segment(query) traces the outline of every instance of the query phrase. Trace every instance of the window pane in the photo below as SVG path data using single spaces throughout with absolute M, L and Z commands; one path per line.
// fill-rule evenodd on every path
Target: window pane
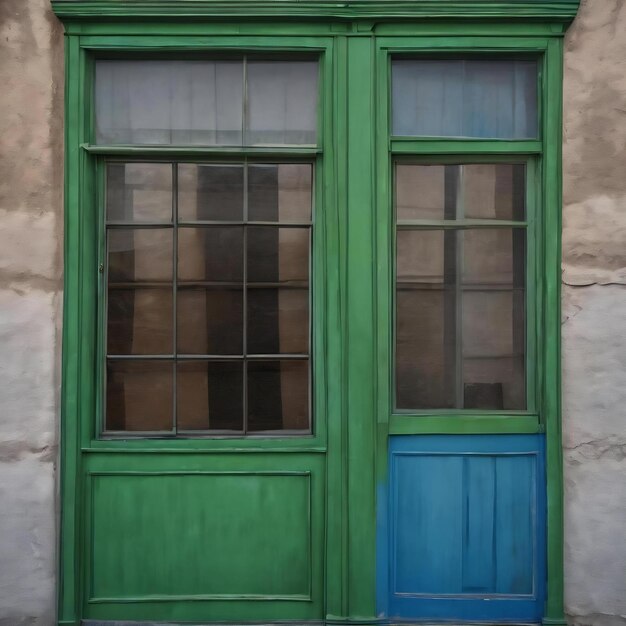
M 236 226 L 230 227 L 207 226 L 198 228 L 186 227 L 178 228 L 178 285 L 184 284 L 188 286 L 201 283 L 204 287 L 206 282 L 215 283 L 243 283 L 243 227 Z
M 463 391 L 465 408 L 498 409 L 522 409 L 526 407 L 525 396 L 525 231 L 521 229 L 495 229 L 471 230 L 463 232 L 463 280 L 462 319 Z
M 180 220 L 187 221 L 203 220 L 212 221 L 241 221 L 243 217 L 243 206 L 244 192 L 243 188 L 244 174 L 244 168 L 240 165 L 207 165 L 179 164 L 178 169 L 178 215 Z
M 107 184 L 106 203 L 107 221 L 133 221 L 137 222 L 152 221 L 172 222 L 172 164 L 126 163 L 108 163 L 107 168 Z
M 252 431 L 293 430 L 309 430 L 308 361 L 304 360 L 292 361 L 276 361 L 251 361 L 247 362 L 248 412 L 248 429 Z
M 179 362 L 177 366 L 177 429 L 186 431 L 213 430 L 243 431 L 243 362 L 191 361 L 189 362 Z
M 126 355 L 169 354 L 173 354 L 173 319 L 172 292 L 171 288 L 139 288 L 110 288 L 108 296 L 107 350 L 109 354 Z
M 117 144 L 242 145 L 243 78 L 243 61 L 149 60 L 134 61 L 122 60 L 97 60 L 95 78 L 96 141 L 100 144 Z
M 171 284 L 173 273 L 172 254 L 173 256 L 172 229 L 150 228 L 138 229 L 124 228 L 122 229 L 109 229 L 108 234 L 108 276 L 109 284 L 136 282 L 166 283 Z
M 493 219 L 523 221 L 525 217 L 525 164 L 474 164 L 422 165 L 398 163 L 395 170 L 396 202 L 397 220 L 427 219 L 431 220 L 476 219 Z
M 113 361 L 107 362 L 106 424 L 104 429 L 116 431 L 171 431 L 173 427 L 173 363 L 166 361 Z
M 179 288 L 177 294 L 177 350 L 179 354 L 241 355 L 243 351 L 243 289 L 239 288 L 218 289 L 214 288 Z
M 249 60 L 247 66 L 248 117 L 246 135 L 246 145 L 270 144 L 315 145 L 317 141 L 317 88 L 318 65 L 316 61 L 259 61 Z
M 464 164 L 462 168 L 463 190 L 463 213 L 465 218 L 482 219 L 496 219 L 522 221 L 525 219 L 525 166 L 521 164 Z
M 396 323 L 396 406 L 401 409 L 469 408 L 474 409 L 522 409 L 526 407 L 525 396 L 525 229 L 468 229 L 464 230 L 399 230 L 397 234 Z
M 392 117 L 393 136 L 438 136 L 516 139 L 537 138 L 537 64 L 533 61 L 511 60 L 441 60 L 397 59 L 392 62 Z
M 122 229 L 110 230 L 108 234 L 108 275 L 107 348 L 108 354 L 173 354 L 172 239 L 172 229 L 151 229 Z
M 247 232 L 247 277 L 249 283 L 289 284 L 303 286 L 308 283 L 309 271 L 309 228 L 279 228 L 268 226 L 257 227 L 249 226 Z
M 255 221 L 309 222 L 311 218 L 312 167 L 308 164 L 270 164 L 268 165 L 251 165 L 248 169 L 248 220 Z
M 261 287 L 248 289 L 247 296 L 247 335 L 248 339 L 247 350 L 249 354 L 306 354 L 308 350 L 309 323 L 308 310 L 308 290 L 304 289 L 283 288 L 279 289 Z
M 454 395 L 450 385 L 453 379 L 450 375 L 450 348 L 454 349 L 452 330 L 446 323 L 445 313 L 454 294 L 454 286 L 449 276 L 444 286 L 444 237 L 450 239 L 454 232 L 430 230 L 402 230 L 397 233 L 396 325 L 396 404 L 398 408 L 442 408 L 454 406 Z

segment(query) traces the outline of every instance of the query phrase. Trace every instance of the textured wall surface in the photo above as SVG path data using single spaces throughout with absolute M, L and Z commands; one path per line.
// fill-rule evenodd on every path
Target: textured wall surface
M 62 258 L 62 152 L 63 42 L 62 29 L 50 11 L 48 0 L 1 0 L 0 5 L 0 251 L 0 626 L 52 625 L 55 611 L 56 534 L 55 471 L 57 463 L 57 436 Z
M 566 37 L 564 126 L 563 395 L 566 501 L 566 604 L 571 624 L 578 626 L 610 626 L 626 624 L 626 252 L 626 0 L 583 0 L 580 14 Z M 48 0 L 4 0 L 0 1 L 0 285 L 0 587 L 0 626 L 51 625 L 55 617 L 56 480 L 62 257 L 62 29 L 50 12 Z
M 566 39 L 564 97 L 563 318 L 563 416 L 565 476 L 565 557 L 566 609 L 572 624 L 600 626 L 626 625 L 626 0 L 583 0 L 580 12 Z

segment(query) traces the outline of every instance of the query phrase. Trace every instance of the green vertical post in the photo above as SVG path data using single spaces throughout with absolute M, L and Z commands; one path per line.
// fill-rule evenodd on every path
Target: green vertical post
M 326 618 L 330 621 L 344 621 L 348 614 L 347 591 L 348 556 L 347 543 L 347 520 L 348 510 L 347 487 L 347 431 L 345 382 L 346 366 L 346 340 L 345 336 L 346 320 L 346 234 L 347 164 L 346 153 L 347 131 L 347 109 L 346 92 L 347 70 L 346 62 L 347 40 L 343 37 L 337 37 L 333 48 L 332 105 L 326 116 L 326 128 L 330 135 L 325 143 L 326 170 L 333 178 L 326 183 L 326 223 L 328 280 L 327 287 L 329 308 L 328 313 L 328 335 L 326 351 L 328 358 L 328 442 L 326 474 L 327 478 L 326 506 L 327 516 L 326 555 Z
M 563 488 L 561 434 L 560 288 L 562 178 L 561 157 L 562 133 L 561 123 L 562 105 L 562 38 L 553 38 L 548 43 L 544 67 L 543 102 L 544 162 L 543 166 L 545 250 L 544 257 L 544 312 L 545 318 L 543 356 L 544 363 L 543 412 L 546 430 L 547 516 L 547 596 L 544 624 L 565 624 L 563 597 Z
M 375 546 L 376 528 L 375 493 L 376 379 L 374 293 L 375 274 L 374 217 L 375 192 L 374 159 L 374 38 L 368 35 L 348 37 L 348 71 L 347 82 L 348 104 L 348 167 L 347 171 L 348 191 L 347 205 L 348 227 L 347 247 L 349 251 L 347 266 L 347 315 L 348 447 L 347 451 L 348 477 L 349 614 L 352 619 L 367 619 L 375 616 Z

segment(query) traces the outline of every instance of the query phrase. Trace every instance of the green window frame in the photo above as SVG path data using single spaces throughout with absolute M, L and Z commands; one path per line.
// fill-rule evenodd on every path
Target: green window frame
M 271 471 L 278 457 L 291 460 L 305 454 L 325 478 L 325 494 L 325 622 L 376 621 L 376 487 L 386 480 L 388 435 L 396 434 L 546 433 L 547 470 L 548 594 L 544 624 L 563 624 L 561 423 L 560 419 L 560 262 L 562 37 L 578 8 L 579 0 L 467 0 L 420 0 L 390 3 L 382 0 L 355 0 L 348 3 L 284 1 L 190 0 L 163 2 L 92 0 L 52 0 L 53 9 L 65 24 L 65 275 L 61 439 L 61 538 L 59 624 L 78 626 L 86 600 L 89 563 L 83 561 L 90 530 L 88 477 L 95 473 L 157 471 L 162 463 L 175 472 L 181 460 L 195 472 L 202 456 L 222 461 L 228 454 L 248 452 L 258 467 Z M 314 431 L 310 436 L 257 439 L 100 439 L 95 413 L 99 404 L 98 298 L 102 296 L 100 218 L 103 167 L 108 159 L 181 161 L 245 159 L 314 160 L 315 229 L 311 291 L 317 313 L 312 318 Z M 495 162 L 519 158 L 529 164 L 528 196 L 533 202 L 532 246 L 527 257 L 533 265 L 528 284 L 532 296 L 528 356 L 529 405 L 525 412 L 393 412 L 393 258 L 392 164 L 395 159 L 424 160 L 446 161 L 482 159 Z M 162 146 L 98 146 L 93 144 L 93 59 L 100 57 L 176 57 L 209 52 L 318 54 L 320 59 L 319 145 L 314 148 L 238 148 Z M 441 56 L 536 57 L 540 63 L 540 136 L 535 140 L 409 139 L 390 136 L 390 58 L 394 55 Z M 253 605 L 232 620 L 254 619 Z M 198 622 L 191 612 L 181 618 Z

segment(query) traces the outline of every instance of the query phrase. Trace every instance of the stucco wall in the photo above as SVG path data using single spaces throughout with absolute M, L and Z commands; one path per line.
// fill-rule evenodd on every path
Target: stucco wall
M 566 606 L 574 624 L 600 626 L 626 624 L 626 70 L 626 0 L 583 0 L 579 15 L 566 37 L 564 99 L 563 316 L 563 436 L 565 471 L 565 550 Z
M 62 29 L 50 11 L 48 0 L 1 0 L 0 5 L 0 626 L 51 625 L 55 614 L 56 493 L 57 437 L 62 269 L 62 153 L 63 43 Z
M 626 623 L 626 266 L 626 0 L 583 0 L 580 14 L 566 38 L 564 146 L 563 400 L 566 503 L 565 553 L 567 610 L 572 624 L 602 626 Z M 49 0 L 1 0 L 0 11 L 0 377 L 0 626 L 54 623 L 55 600 L 56 484 L 62 257 L 62 29 L 49 10 Z

